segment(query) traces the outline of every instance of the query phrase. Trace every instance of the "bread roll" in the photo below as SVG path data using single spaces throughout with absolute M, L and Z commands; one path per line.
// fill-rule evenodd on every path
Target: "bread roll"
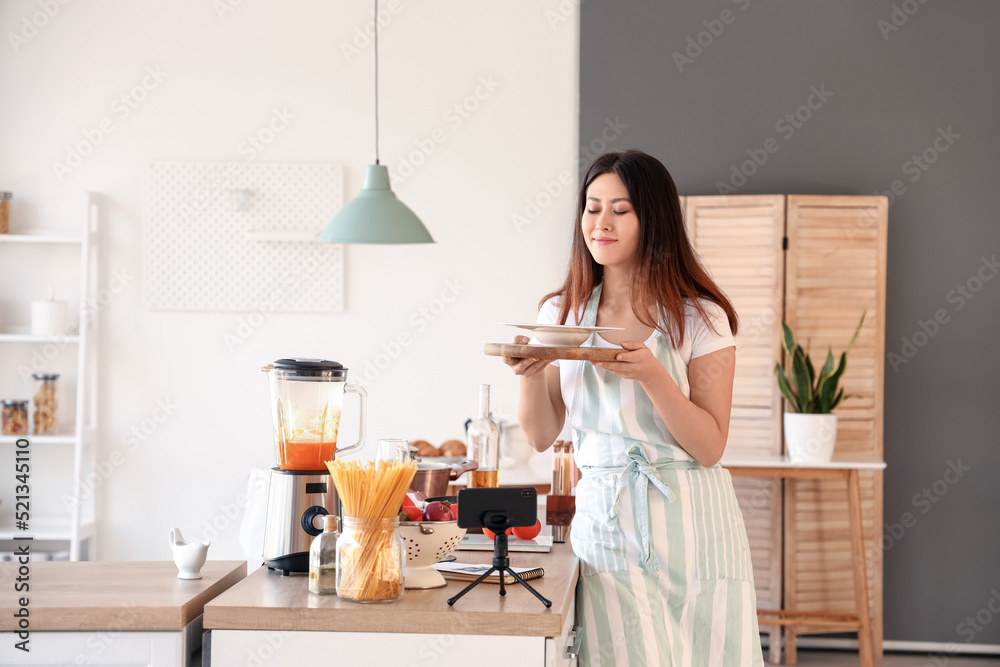
M 424 458 L 429 457 L 438 457 L 442 455 L 440 451 L 435 446 L 424 440 L 416 440 L 409 443 L 411 447 L 416 447 L 416 456 Z
M 454 457 L 465 457 L 467 454 L 467 449 L 465 444 L 458 440 L 451 439 L 444 442 L 439 448 L 443 456 Z

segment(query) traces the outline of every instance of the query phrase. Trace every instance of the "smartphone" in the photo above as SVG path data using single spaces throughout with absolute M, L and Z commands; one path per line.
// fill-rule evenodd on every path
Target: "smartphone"
M 523 527 L 534 526 L 537 519 L 537 490 L 532 487 L 506 487 L 502 488 L 469 488 L 458 490 L 458 512 L 457 523 L 460 528 L 487 528 L 495 533 L 502 532 L 511 527 Z

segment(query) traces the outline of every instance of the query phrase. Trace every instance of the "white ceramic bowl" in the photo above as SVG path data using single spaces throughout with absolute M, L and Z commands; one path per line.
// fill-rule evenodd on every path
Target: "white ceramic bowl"
M 566 347 L 578 347 L 590 337 L 590 332 L 585 331 L 546 329 L 539 328 L 532 332 L 535 338 L 544 345 Z
M 405 543 L 406 552 L 405 589 L 420 589 L 444 587 L 447 583 L 442 575 L 430 566 L 449 555 L 461 541 L 467 531 L 463 528 L 459 528 L 456 521 L 420 522 L 400 522 L 399 531 Z

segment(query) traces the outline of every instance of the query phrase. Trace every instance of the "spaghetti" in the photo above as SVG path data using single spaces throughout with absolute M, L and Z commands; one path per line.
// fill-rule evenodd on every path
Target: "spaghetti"
M 379 460 L 362 464 L 355 461 L 334 460 L 326 462 L 343 505 L 345 533 L 338 542 L 337 555 L 337 593 L 339 597 L 361 601 L 396 600 L 402 596 L 404 581 L 403 563 L 405 554 L 395 528 L 398 523 L 397 514 L 417 469 L 415 461 L 389 461 Z

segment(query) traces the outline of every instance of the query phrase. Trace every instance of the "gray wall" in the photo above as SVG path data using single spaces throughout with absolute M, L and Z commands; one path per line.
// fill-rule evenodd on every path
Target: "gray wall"
M 590 146 L 611 117 L 629 126 L 609 148 L 639 147 L 659 157 L 671 171 L 682 194 L 719 194 L 718 186 L 771 136 L 779 146 L 736 192 L 865 195 L 885 192 L 898 180 L 889 213 L 885 418 L 885 638 L 1000 645 L 1000 615 L 988 610 L 1000 606 L 1000 388 L 1000 355 L 995 344 L 1000 336 L 1000 267 L 982 261 L 1000 256 L 1000 184 L 998 119 L 1000 115 L 1000 4 L 985 0 L 875 0 L 871 2 L 724 0 L 669 2 L 589 0 L 581 5 L 581 146 Z M 813 88 L 832 92 L 799 127 L 777 122 L 807 102 Z M 674 57 L 702 32 L 703 50 L 679 68 Z M 924 171 L 910 160 L 927 150 L 932 163 Z M 703 22 L 721 18 L 732 21 L 715 23 L 712 40 Z M 883 34 L 879 21 L 893 28 L 894 5 L 899 29 Z M 928 325 L 938 315 L 943 324 Z

